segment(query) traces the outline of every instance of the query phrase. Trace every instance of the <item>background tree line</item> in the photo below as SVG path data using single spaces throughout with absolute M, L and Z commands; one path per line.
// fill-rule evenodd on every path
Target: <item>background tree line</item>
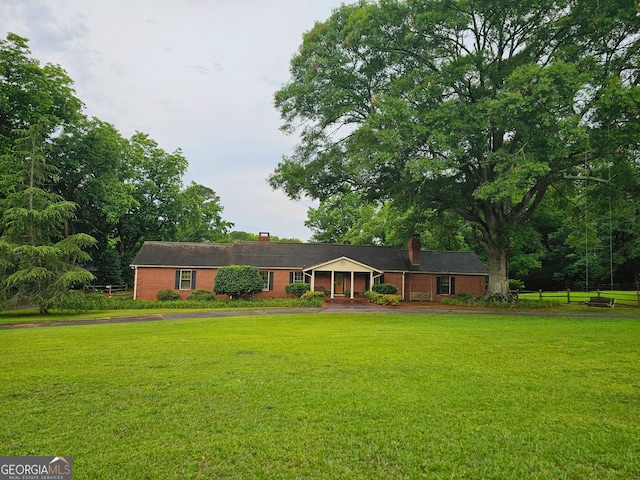
M 41 296 L 51 295 L 47 288 L 65 273 L 64 289 L 92 278 L 84 269 L 74 268 L 84 266 L 92 273 L 97 284 L 130 284 L 133 278 L 128 264 L 145 240 L 182 241 L 210 241 L 227 240 L 232 223 L 223 219 L 220 198 L 212 189 L 194 182 L 187 185 L 182 181 L 189 163 L 181 151 L 166 152 L 149 135 L 137 132 L 130 138 L 124 138 L 114 126 L 83 114 L 83 104 L 73 91 L 73 81 L 59 65 L 43 65 L 31 57 L 27 39 L 11 33 L 0 41 L 0 263 L 4 288 L 10 295 L 21 291 L 40 292 Z M 73 269 L 75 277 L 67 273 Z

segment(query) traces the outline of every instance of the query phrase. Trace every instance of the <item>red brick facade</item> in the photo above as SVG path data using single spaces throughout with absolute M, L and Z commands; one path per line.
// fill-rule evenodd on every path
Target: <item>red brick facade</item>
M 386 272 L 382 278 L 383 282 L 395 285 L 405 301 L 414 298 L 423 300 L 428 299 L 439 302 L 444 298 L 453 296 L 465 292 L 477 298 L 485 293 L 486 280 L 484 275 L 453 275 L 410 272 Z M 158 291 L 165 289 L 175 289 L 184 300 L 194 288 L 186 289 L 176 288 L 176 272 L 181 269 L 162 267 L 137 267 L 135 277 L 135 298 L 141 300 L 156 300 Z M 351 282 L 351 274 L 347 272 L 341 273 L 335 272 L 342 279 L 339 285 L 334 284 L 335 296 L 348 296 L 352 290 L 355 296 L 361 296 L 370 286 L 370 278 L 368 274 L 354 273 L 353 288 Z M 290 283 L 292 270 L 268 270 L 272 276 L 272 288 L 257 295 L 264 298 L 285 298 L 290 297 L 285 291 L 285 286 Z M 213 268 L 188 269 L 195 272 L 195 289 L 213 290 L 217 269 Z M 331 272 L 317 271 L 315 275 L 315 291 L 331 291 Z M 439 278 L 446 277 L 448 282 L 448 293 L 438 292 Z M 309 278 L 304 279 L 309 284 Z

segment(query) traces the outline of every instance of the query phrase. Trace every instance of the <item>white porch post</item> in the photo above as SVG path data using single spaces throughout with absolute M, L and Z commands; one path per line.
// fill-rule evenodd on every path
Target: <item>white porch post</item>
M 370 273 L 370 290 L 374 289 L 373 288 L 374 280 L 374 273 L 372 270 Z
M 354 284 L 354 272 L 352 269 L 351 273 L 350 294 L 350 298 L 353 299 L 354 297 L 354 289 L 355 291 Z
M 315 270 L 311 270 L 310 290 L 311 292 L 315 291 Z
M 402 275 L 402 298 L 404 301 L 405 297 L 405 288 L 406 290 L 405 283 L 405 273 L 407 272 L 403 272 Z
M 331 293 L 330 298 L 334 299 L 335 285 L 335 272 L 332 268 L 331 273 Z
M 134 279 L 133 296 L 133 300 L 135 300 L 137 299 L 138 279 L 138 266 L 134 267 Z

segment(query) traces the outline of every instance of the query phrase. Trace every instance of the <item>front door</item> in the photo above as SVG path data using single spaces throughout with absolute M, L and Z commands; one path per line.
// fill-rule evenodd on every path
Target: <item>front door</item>
M 344 295 L 345 291 L 345 274 L 336 272 L 334 278 L 334 293 L 337 295 Z

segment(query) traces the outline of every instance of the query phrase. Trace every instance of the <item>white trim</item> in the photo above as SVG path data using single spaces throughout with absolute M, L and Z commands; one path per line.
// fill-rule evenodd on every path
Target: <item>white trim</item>
M 138 278 L 138 267 L 134 267 L 134 283 L 133 300 L 136 300 L 137 298 Z
M 195 270 L 196 269 L 189 269 L 183 268 L 181 269 L 180 270 L 180 274 L 179 282 L 178 286 L 179 286 L 178 290 L 183 291 L 193 290 L 193 274 Z M 189 272 L 189 284 L 188 288 L 183 288 L 183 272 Z M 186 283 L 186 278 L 185 281 Z
M 361 273 L 366 272 L 373 271 L 382 274 L 383 271 L 362 263 L 349 258 L 345 256 L 342 256 L 326 262 L 303 269 L 305 271 L 330 270 L 325 267 L 343 261 L 351 263 L 353 265 L 360 267 L 360 269 L 353 269 L 346 266 L 340 266 L 340 268 L 333 268 L 333 270 L 340 271 L 349 271 L 353 270 Z
M 330 298 L 335 298 L 335 270 L 331 270 L 331 291 Z

